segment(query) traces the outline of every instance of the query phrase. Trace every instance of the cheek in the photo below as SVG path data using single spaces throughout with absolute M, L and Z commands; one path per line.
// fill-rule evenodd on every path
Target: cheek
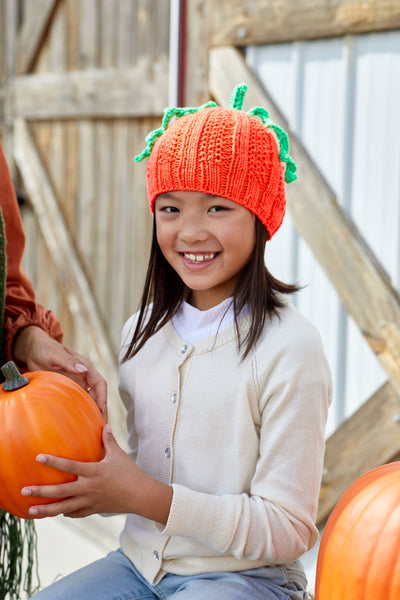
M 156 238 L 161 251 L 167 259 L 168 254 L 173 248 L 173 235 L 167 231 L 165 227 L 160 227 L 156 232 Z

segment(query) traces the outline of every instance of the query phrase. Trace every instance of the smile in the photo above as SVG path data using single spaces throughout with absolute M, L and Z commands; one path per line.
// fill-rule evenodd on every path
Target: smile
M 215 258 L 216 254 L 217 253 L 197 254 L 187 253 L 183 253 L 184 258 L 189 261 L 195 263 L 200 263 L 202 262 L 211 260 Z

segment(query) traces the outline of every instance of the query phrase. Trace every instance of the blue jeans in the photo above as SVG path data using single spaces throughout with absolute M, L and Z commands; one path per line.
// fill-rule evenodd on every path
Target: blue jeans
M 306 579 L 301 564 L 297 562 L 284 565 L 263 567 L 245 571 L 208 573 L 192 576 L 182 576 L 168 573 L 157 585 L 151 585 L 145 580 L 126 556 L 118 550 L 56 582 L 34 596 L 35 600 L 189 600 L 303 600 L 307 597 L 306 588 Z

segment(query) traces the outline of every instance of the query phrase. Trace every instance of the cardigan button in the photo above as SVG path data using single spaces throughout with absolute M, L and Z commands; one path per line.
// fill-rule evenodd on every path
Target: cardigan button
M 186 353 L 188 349 L 188 345 L 184 345 L 181 349 L 181 353 L 184 354 Z
M 166 458 L 170 458 L 171 454 L 171 452 L 170 448 L 166 448 L 164 452 L 164 454 Z
M 174 393 L 171 398 L 172 403 L 176 403 L 177 399 L 177 395 L 178 394 Z
M 155 550 L 153 553 L 153 557 L 157 560 L 159 560 L 159 555 L 158 551 Z

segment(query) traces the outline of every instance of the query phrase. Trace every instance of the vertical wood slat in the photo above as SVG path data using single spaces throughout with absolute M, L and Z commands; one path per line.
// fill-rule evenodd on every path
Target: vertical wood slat
M 0 23 L 2 44 L 0 48 L 1 54 L 1 79 L 3 79 L 1 84 L 5 92 L 12 77 L 14 76 L 16 68 L 16 41 L 18 24 L 17 3 L 13 0 L 2 0 L 1 10 L 4 17 L 4 21 Z M 2 106 L 3 102 L 1 95 L 2 91 L 0 87 L 0 118 L 2 143 L 4 151 L 12 177 L 15 178 L 15 168 L 12 149 L 13 147 L 13 135 L 12 124 L 8 122 L 3 122 Z
M 25 3 L 25 16 L 22 28 L 18 37 L 18 50 L 17 69 L 19 73 L 25 73 L 30 69 L 39 51 L 39 48 L 43 38 L 43 35 L 57 7 L 59 0 L 37 0 Z
M 95 184 L 96 208 L 94 217 L 96 238 L 94 242 L 96 253 L 92 271 L 93 275 L 93 284 L 102 317 L 105 323 L 112 323 L 109 317 L 110 311 L 109 297 L 110 291 L 110 273 L 112 273 L 112 265 L 110 259 L 110 225 L 113 206 L 112 202 L 111 175 L 113 168 L 113 121 L 100 121 L 95 125 L 96 137 L 96 155 L 97 175 Z M 114 25 L 115 19 L 115 4 L 105 0 L 101 0 L 99 15 L 99 26 L 101 33 L 99 43 L 99 61 L 101 67 L 106 68 L 114 66 L 115 49 L 114 45 L 115 33 Z
M 124 299 L 126 292 L 126 278 L 128 273 L 124 259 L 127 234 L 126 210 L 128 189 L 127 185 L 128 123 L 124 120 L 114 122 L 113 129 L 113 152 L 114 164 L 119 166 L 111 171 L 112 180 L 111 195 L 113 207 L 110 224 L 111 228 L 111 262 L 113 267 L 109 274 L 109 308 L 110 322 L 122 325 L 125 319 L 124 308 Z M 131 38 L 135 37 L 136 31 L 132 30 L 131 35 L 127 34 L 130 27 L 126 25 L 132 22 L 133 16 L 130 3 L 125 0 L 120 0 L 118 14 L 115 24 L 117 34 L 115 36 L 115 63 L 117 67 L 123 67 L 129 64 L 131 57 Z M 114 348 L 118 348 L 120 343 L 121 330 L 120 327 L 111 329 L 110 334 Z M 140 6 L 135 8 L 140 11 Z
M 184 59 L 185 65 L 184 97 L 186 105 L 193 106 L 199 106 L 209 100 L 208 87 L 209 57 L 209 3 L 202 0 L 189 0 L 186 5 L 187 7 L 186 23 L 187 29 L 185 55 Z

